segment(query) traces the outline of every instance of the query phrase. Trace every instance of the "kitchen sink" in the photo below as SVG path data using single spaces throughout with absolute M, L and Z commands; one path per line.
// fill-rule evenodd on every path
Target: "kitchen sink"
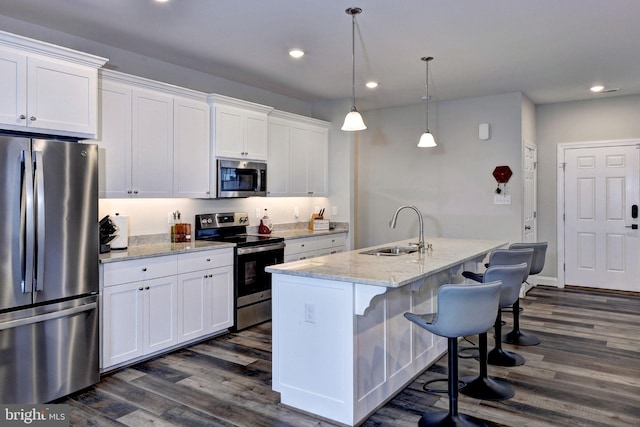
M 410 254 L 418 251 L 418 246 L 393 246 L 391 247 L 386 247 L 367 250 L 359 253 L 362 254 L 380 256 L 396 256 Z

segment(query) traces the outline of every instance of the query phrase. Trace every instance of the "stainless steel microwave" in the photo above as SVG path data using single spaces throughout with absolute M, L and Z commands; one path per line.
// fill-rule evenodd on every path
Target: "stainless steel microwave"
M 266 196 L 267 180 L 266 175 L 267 167 L 267 163 L 236 160 L 217 160 L 217 198 L 236 198 L 256 196 Z

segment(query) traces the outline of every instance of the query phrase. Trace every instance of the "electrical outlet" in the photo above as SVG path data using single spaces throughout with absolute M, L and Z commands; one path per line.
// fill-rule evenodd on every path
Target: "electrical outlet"
M 338 214 L 338 207 L 336 206 L 332 206 L 332 214 L 333 216 L 337 216 Z
M 305 322 L 310 323 L 316 323 L 316 309 L 315 304 L 307 303 L 306 302 L 304 307 L 305 311 Z
M 174 224 L 173 212 L 168 212 L 168 224 Z
M 299 209 L 296 205 L 294 208 L 294 217 L 297 218 L 299 217 Z
M 261 213 L 260 208 L 255 208 L 255 213 L 256 219 L 261 219 Z
M 315 206 L 314 209 L 314 213 L 318 213 L 320 212 L 320 208 L 319 206 Z

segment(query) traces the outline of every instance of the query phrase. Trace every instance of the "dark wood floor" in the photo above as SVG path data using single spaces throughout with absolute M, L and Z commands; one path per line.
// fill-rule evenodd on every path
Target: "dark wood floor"
M 513 398 L 502 402 L 483 401 L 460 396 L 460 411 L 485 419 L 492 426 L 640 426 L 640 295 L 577 289 L 563 289 L 536 287 L 522 301 L 521 327 L 541 338 L 542 344 L 532 347 L 504 346 L 526 357 L 525 365 L 512 368 L 489 367 L 489 374 L 507 379 L 517 391 Z M 100 384 L 56 402 L 71 405 L 71 425 L 184 426 L 331 426 L 338 425 L 296 411 L 279 404 L 279 395 L 271 390 L 271 347 L 270 322 L 235 334 L 228 334 L 104 376 Z M 422 412 L 447 408 L 446 395 L 426 394 L 421 387 L 425 381 L 447 373 L 445 356 L 364 422 L 363 426 L 416 426 Z M 460 359 L 460 375 L 474 375 L 477 371 L 477 362 L 472 359 Z M 510 327 L 511 317 L 508 313 L 505 317 Z

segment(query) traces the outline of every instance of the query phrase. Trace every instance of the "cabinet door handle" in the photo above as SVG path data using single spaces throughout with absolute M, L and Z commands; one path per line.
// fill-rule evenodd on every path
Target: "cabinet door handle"
M 18 117 L 23 120 L 26 119 L 26 115 L 22 114 Z
M 149 286 L 147 286 L 146 285 L 145 290 L 149 290 Z
M 36 121 L 36 117 L 35 116 L 31 116 L 30 119 L 30 121 Z
M 206 262 L 210 262 L 210 260 L 212 259 L 208 258 L 207 257 Z
M 138 290 L 141 291 L 143 290 L 143 287 L 139 287 Z
M 138 190 L 134 190 L 133 192 L 134 194 L 138 194 Z
M 132 194 L 132 190 L 128 190 L 127 192 L 128 194 Z

